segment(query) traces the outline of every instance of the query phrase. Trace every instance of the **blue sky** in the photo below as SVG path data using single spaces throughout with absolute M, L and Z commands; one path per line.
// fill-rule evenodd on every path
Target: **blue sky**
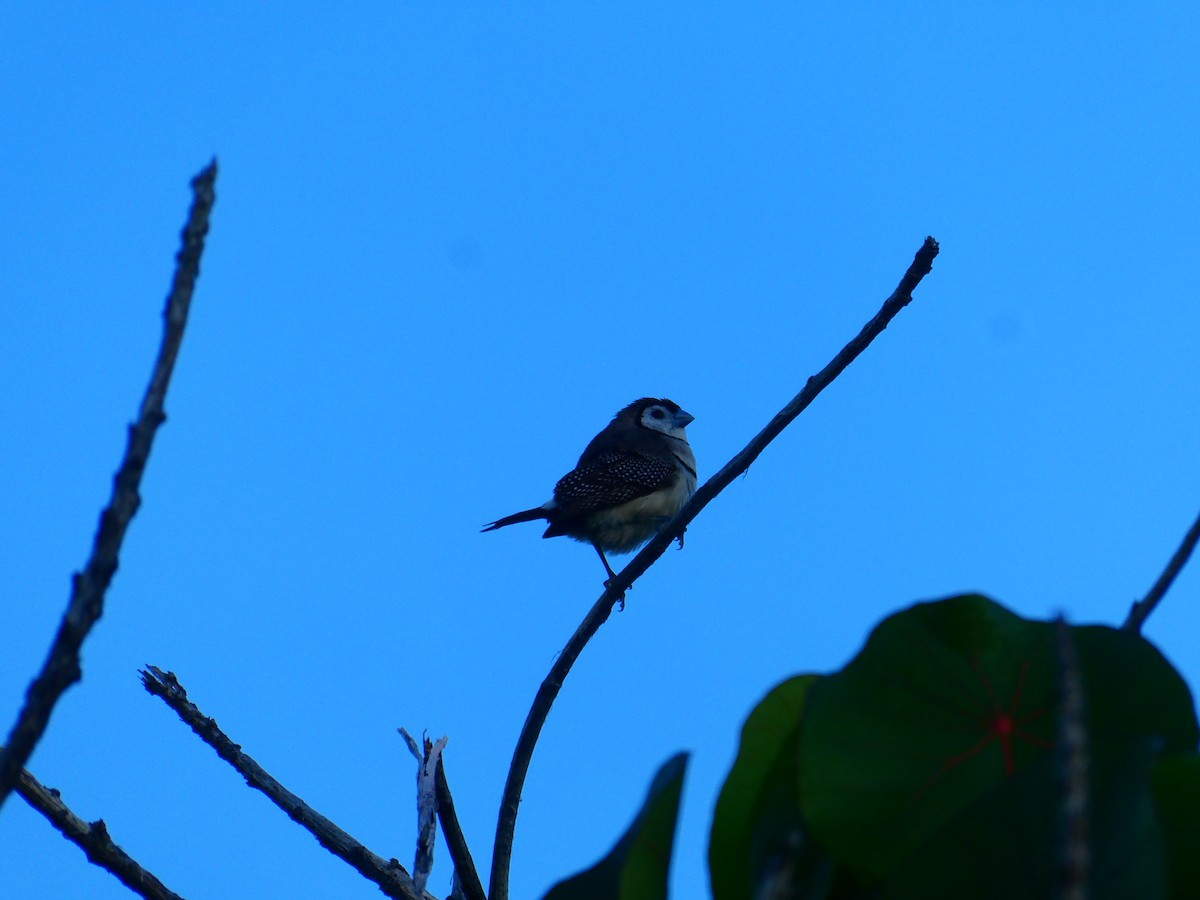
M 586 650 L 564 687 L 534 757 L 517 828 L 512 896 L 532 897 L 603 855 L 631 818 L 656 767 L 680 748 L 692 751 L 672 882 L 675 897 L 704 896 L 707 824 L 746 713 L 783 677 L 842 666 L 881 617 L 916 600 L 980 589 L 1027 616 L 1116 623 L 1152 583 L 1200 507 L 1200 304 L 1196 303 L 1200 181 L 1200 12 L 1192 5 L 1015 4 L 981 11 L 958 4 L 363 4 L 338 12 L 325 5 L 14 4 L 0 27 L 0 406 L 5 503 L 0 523 L 0 726 L 6 734 L 66 604 L 70 572 L 82 565 L 152 361 L 190 177 L 217 153 L 219 198 L 189 330 L 120 570 L 84 656 L 84 681 L 64 698 L 29 768 L 86 819 L 102 818 L 125 849 L 185 897 L 377 897 L 376 889 L 319 848 L 139 687 L 136 671 L 147 662 L 175 672 L 201 708 L 283 783 L 379 853 L 411 865 L 415 828 L 413 763 L 394 728 L 449 736 L 446 763 L 465 832 L 485 871 L 509 754 L 539 681 L 598 593 L 602 574 L 592 550 L 528 526 L 480 535 L 480 524 L 541 501 L 615 410 L 640 395 L 670 396 L 697 417 L 689 430 L 703 478 L 718 470 L 861 326 L 893 288 L 927 233 L 943 247 L 913 306 L 689 529 L 686 549 L 666 553 Z M 123 899 L 127 892 L 14 797 L 0 813 L 0 882 L 13 897 Z M 1194 686 L 1200 678 L 1200 570 L 1193 562 L 1146 630 Z M 445 851 L 430 889 L 449 891 Z

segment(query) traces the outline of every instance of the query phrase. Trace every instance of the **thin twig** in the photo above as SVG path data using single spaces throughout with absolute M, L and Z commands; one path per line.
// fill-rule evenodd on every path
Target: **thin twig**
M 213 719 L 206 716 L 188 698 L 186 692 L 173 673 L 149 666 L 140 672 L 143 685 L 152 694 L 164 700 L 196 734 L 239 772 L 250 786 L 262 792 L 292 819 L 310 832 L 322 846 L 349 864 L 366 878 L 376 883 L 385 895 L 402 900 L 417 900 L 431 896 L 415 892 L 411 876 L 396 859 L 386 861 L 305 803 L 302 799 L 289 791 L 261 767 L 224 733 Z
M 164 401 L 183 336 L 215 197 L 216 160 L 192 179 L 193 200 L 184 228 L 173 283 L 164 308 L 164 336 L 136 422 L 130 427 L 125 455 L 116 475 L 111 500 L 101 515 L 91 555 L 83 570 L 75 574 L 69 604 L 41 672 L 28 689 L 27 698 L 0 757 L 0 803 L 1 807 L 48 725 L 53 708 L 67 688 L 81 679 L 80 652 L 83 641 L 102 614 L 105 594 L 118 565 L 123 537 L 141 502 L 138 491 L 158 427 L 165 421 Z
M 113 841 L 102 819 L 89 824 L 66 806 L 57 790 L 46 788 L 26 771 L 21 770 L 14 791 L 46 818 L 65 838 L 78 846 L 92 863 L 107 870 L 131 890 L 148 900 L 183 900 L 180 896 L 169 889 L 151 873 L 136 862 Z
M 1138 634 L 1146 620 L 1161 600 L 1186 563 L 1200 539 L 1200 516 L 1198 516 L 1164 570 L 1145 598 L 1133 604 L 1127 619 L 1121 628 L 1125 631 Z
M 485 900 L 486 896 L 456 814 L 455 808 L 445 772 L 443 755 L 438 764 L 436 775 L 436 786 L 438 801 L 438 816 L 457 875 L 461 892 L 468 900 Z
M 892 319 L 912 300 L 912 292 L 931 268 L 939 249 L 937 242 L 928 236 L 898 286 L 873 319 L 788 403 L 748 445 L 697 491 L 679 513 L 609 583 L 578 629 L 570 638 L 538 690 L 518 740 L 503 793 L 493 851 L 489 893 L 490 900 L 508 900 L 509 873 L 518 808 L 531 757 L 543 725 L 564 680 L 586 644 L 608 618 L 614 604 L 624 599 L 625 592 L 664 552 L 711 500 L 748 468 L 770 442 L 808 406 L 887 326 Z

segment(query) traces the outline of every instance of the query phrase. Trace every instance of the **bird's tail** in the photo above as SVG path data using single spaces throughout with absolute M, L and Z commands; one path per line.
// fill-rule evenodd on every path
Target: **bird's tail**
M 545 507 L 536 507 L 530 509 L 515 513 L 490 523 L 489 523 L 480 530 L 484 532 L 495 530 L 510 525 L 518 523 L 538 520 L 547 518 Z

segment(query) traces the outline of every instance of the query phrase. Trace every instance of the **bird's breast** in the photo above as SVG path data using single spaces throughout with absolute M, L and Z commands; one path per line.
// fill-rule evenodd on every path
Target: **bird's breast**
M 667 487 L 611 508 L 590 513 L 587 520 L 589 536 L 606 551 L 617 553 L 631 552 L 647 541 L 682 508 L 695 489 L 695 476 L 685 471 Z

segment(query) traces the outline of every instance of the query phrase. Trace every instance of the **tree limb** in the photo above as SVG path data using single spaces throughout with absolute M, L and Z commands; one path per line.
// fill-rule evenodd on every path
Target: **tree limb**
M 261 767 L 224 733 L 213 719 L 207 717 L 188 698 L 186 692 L 173 673 L 150 666 L 140 672 L 143 685 L 148 692 L 166 702 L 193 731 L 241 774 L 249 785 L 263 793 L 292 819 L 310 832 L 323 847 L 349 864 L 366 878 L 376 883 L 384 894 L 399 900 L 431 900 L 431 895 L 417 893 L 408 873 L 396 859 L 386 861 L 309 806 L 300 798 L 289 791 Z
M 525 777 L 542 727 L 565 678 L 586 644 L 609 617 L 613 604 L 623 600 L 626 590 L 656 561 L 708 503 L 751 465 L 767 445 L 815 399 L 885 328 L 912 299 L 912 292 L 931 268 L 940 246 L 928 236 L 899 284 L 872 320 L 816 375 L 810 378 L 802 390 L 729 463 L 697 490 L 680 512 L 607 584 L 605 590 L 565 646 L 539 688 L 517 742 L 503 794 L 495 838 L 489 890 L 489 900 L 508 900 L 508 886 L 515 825 Z
M 217 166 L 215 160 L 192 180 L 193 200 L 184 229 L 173 282 L 164 311 L 164 335 L 136 423 L 130 427 L 125 455 L 116 475 L 111 500 L 101 515 L 91 555 L 83 570 L 74 576 L 70 601 L 41 672 L 28 689 L 26 701 L 0 755 L 0 803 L 1 807 L 48 725 L 50 714 L 64 691 L 81 678 L 80 649 L 89 632 L 102 615 L 105 593 L 118 566 L 123 537 L 141 502 L 138 491 L 158 427 L 165 421 L 164 400 L 183 336 L 214 201 Z
M 183 900 L 180 896 L 169 889 L 122 850 L 112 839 L 103 820 L 88 823 L 71 811 L 61 799 L 59 791 L 45 787 L 26 771 L 22 770 L 19 774 L 14 790 L 69 840 L 83 850 L 89 861 L 107 870 L 133 891 L 148 900 Z
M 1186 563 L 1200 539 L 1200 516 L 1198 516 L 1163 572 L 1144 599 L 1134 603 L 1126 620 L 1121 629 L 1136 634 L 1140 633 L 1143 624 L 1161 600 Z

